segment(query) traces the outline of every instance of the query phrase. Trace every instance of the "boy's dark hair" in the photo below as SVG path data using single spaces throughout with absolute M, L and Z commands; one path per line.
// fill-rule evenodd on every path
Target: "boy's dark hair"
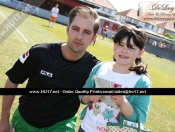
M 94 31 L 94 35 L 96 35 L 97 31 L 98 33 L 99 25 L 100 25 L 98 15 L 96 11 L 92 8 L 87 6 L 77 6 L 70 11 L 68 17 L 69 15 L 69 25 L 71 25 L 71 24 L 77 15 L 79 15 L 84 18 L 91 18 L 95 20 L 94 29 L 93 27 Z
M 133 39 L 133 41 L 136 46 L 141 50 L 144 49 L 145 46 L 147 41 L 146 36 L 147 35 L 138 29 L 136 28 L 130 28 L 126 26 L 120 26 L 122 27 L 118 28 L 117 32 L 114 37 L 113 40 L 114 44 L 119 43 L 126 37 L 128 37 L 127 40 L 127 47 L 130 48 L 131 48 L 131 46 L 130 41 L 132 37 Z M 136 66 L 133 66 L 128 69 L 131 71 L 135 71 L 137 75 L 138 74 L 148 74 L 147 67 L 148 66 L 145 66 L 141 57 L 140 58 L 136 58 L 135 62 Z

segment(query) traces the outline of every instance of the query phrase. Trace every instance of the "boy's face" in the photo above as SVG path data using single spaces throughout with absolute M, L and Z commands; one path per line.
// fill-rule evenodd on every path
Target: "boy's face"
M 144 52 L 143 48 L 141 51 L 135 44 L 134 45 L 133 38 L 131 38 L 130 43 L 132 47 L 133 48 L 128 48 L 127 45 L 127 41 L 128 37 L 126 37 L 122 39 L 120 43 L 116 43 L 114 46 L 114 56 L 116 60 L 117 63 L 123 66 L 131 67 L 135 61 L 137 59 L 135 58 L 140 58 L 141 56 Z
M 94 31 L 93 27 L 94 29 L 95 20 L 91 18 L 87 18 L 87 19 L 82 17 L 78 15 L 77 15 L 71 24 L 67 28 L 68 41 L 67 43 L 70 50 L 75 53 L 81 53 L 85 52 L 86 48 L 89 46 L 92 41 L 93 35 L 94 35 Z

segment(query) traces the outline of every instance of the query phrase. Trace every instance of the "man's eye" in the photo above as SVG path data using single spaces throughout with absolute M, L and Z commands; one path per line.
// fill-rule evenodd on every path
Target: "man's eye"
M 90 32 L 85 32 L 86 34 L 90 34 Z

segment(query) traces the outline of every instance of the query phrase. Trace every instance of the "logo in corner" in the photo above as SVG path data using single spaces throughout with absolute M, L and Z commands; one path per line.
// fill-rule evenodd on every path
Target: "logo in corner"
M 25 62 L 29 55 L 29 51 L 27 51 L 27 52 L 22 55 L 21 55 L 19 59 L 22 64 Z

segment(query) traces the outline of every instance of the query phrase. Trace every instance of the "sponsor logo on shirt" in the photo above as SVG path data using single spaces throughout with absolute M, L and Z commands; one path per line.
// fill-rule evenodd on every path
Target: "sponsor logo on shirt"
M 25 62 L 29 55 L 29 51 L 27 51 L 27 52 L 20 56 L 19 59 L 22 64 Z
M 40 74 L 41 74 L 48 77 L 52 77 L 53 74 L 43 70 L 41 70 Z

